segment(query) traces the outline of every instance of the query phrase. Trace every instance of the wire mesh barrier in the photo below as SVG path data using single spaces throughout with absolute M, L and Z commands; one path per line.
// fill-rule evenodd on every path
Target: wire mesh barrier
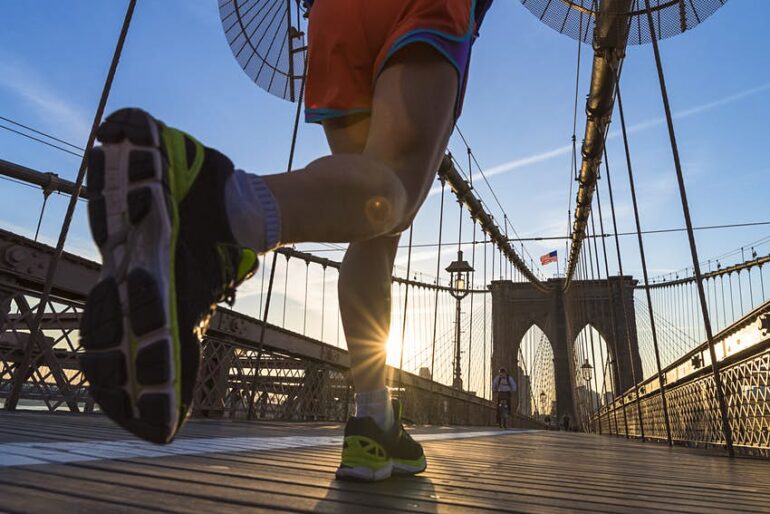
M 734 449 L 744 454 L 770 456 L 770 302 L 766 302 L 733 325 L 715 336 L 716 344 L 715 351 L 721 367 L 721 380 L 727 404 L 728 421 L 732 430 Z M 707 344 L 702 344 L 667 367 L 663 370 L 673 442 L 696 446 L 722 446 L 726 444 Z M 660 440 L 666 440 L 661 395 L 657 376 L 640 383 L 638 396 L 631 390 L 617 397 L 613 403 L 599 410 L 592 420 L 592 429 L 612 434 Z M 628 428 L 616 422 L 625 408 Z M 637 402 L 642 416 L 635 415 Z

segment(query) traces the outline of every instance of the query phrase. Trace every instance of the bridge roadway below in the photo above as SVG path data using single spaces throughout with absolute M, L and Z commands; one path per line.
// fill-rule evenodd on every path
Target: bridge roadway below
M 409 430 L 423 442 L 429 464 L 427 472 L 416 477 L 394 478 L 374 485 L 336 481 L 333 474 L 339 459 L 341 424 L 191 420 L 175 443 L 167 446 L 148 445 L 130 437 L 101 415 L 49 414 L 21 411 L 0 413 L 0 511 L 5 512 L 275 512 L 603 512 L 621 513 L 636 512 L 770 512 L 770 461 L 746 459 L 732 459 L 702 450 L 679 448 L 591 434 L 487 428 L 415 427 Z

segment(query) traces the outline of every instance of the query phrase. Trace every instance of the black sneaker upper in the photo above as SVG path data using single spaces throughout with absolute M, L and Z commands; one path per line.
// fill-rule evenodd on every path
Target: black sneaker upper
M 401 419 L 401 406 L 399 400 L 391 399 L 394 415 L 394 424 L 390 432 L 391 443 L 389 449 L 392 458 L 411 460 L 419 459 L 423 454 L 423 449 L 421 445 L 413 439 L 409 433 L 405 431 Z
M 200 359 L 199 342 L 203 337 L 216 304 L 224 300 L 232 301 L 240 253 L 229 226 L 224 203 L 224 188 L 226 180 L 233 172 L 233 164 L 228 158 L 216 150 L 205 148 L 205 158 L 201 169 L 186 196 L 179 206 L 179 232 L 176 257 L 176 289 L 178 321 L 180 340 L 187 350 L 182 352 L 182 401 L 187 405 L 191 405 Z M 188 162 L 194 158 L 194 144 L 192 152 L 188 152 Z
M 394 424 L 389 430 L 385 431 L 370 417 L 350 417 L 345 427 L 345 436 L 361 436 L 370 438 L 383 446 L 387 451 L 389 457 L 398 459 L 413 460 L 419 459 L 423 454 L 422 446 L 418 443 L 405 431 L 401 422 L 400 411 L 400 403 L 394 398 L 392 402 L 394 414 Z

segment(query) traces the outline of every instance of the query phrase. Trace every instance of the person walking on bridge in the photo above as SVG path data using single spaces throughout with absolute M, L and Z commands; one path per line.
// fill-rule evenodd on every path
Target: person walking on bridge
M 515 381 L 507 372 L 505 368 L 500 368 L 498 373 L 494 378 L 492 382 L 492 390 L 495 397 L 496 403 L 499 406 L 502 400 L 506 402 L 508 412 L 510 413 L 512 406 L 512 401 L 513 393 L 517 391 L 517 386 Z M 501 418 L 500 409 L 498 406 L 497 415 L 498 419 L 498 423 L 502 428 L 504 420 Z
M 89 296 L 80 330 L 85 353 L 81 361 L 93 396 L 107 415 L 140 438 L 159 443 L 169 443 L 183 424 L 191 406 L 200 360 L 199 344 L 217 302 L 233 302 L 235 289 L 258 268 L 258 256 L 284 245 L 308 242 L 350 243 L 339 271 L 339 301 L 355 389 L 356 414 L 347 422 L 338 477 L 371 481 L 385 479 L 393 473 L 412 474 L 423 471 L 427 464 L 422 448 L 401 426 L 399 403 L 390 399 L 386 383 L 386 349 L 391 311 L 391 274 L 401 232 L 410 226 L 433 182 L 462 104 L 472 45 L 491 0 L 315 0 L 309 13 L 308 66 L 305 101 L 305 121 L 322 125 L 332 154 L 291 173 L 259 175 L 236 169 L 228 157 L 139 109 L 122 109 L 110 115 L 97 131 L 99 145 L 90 154 L 88 182 L 90 227 L 103 258 L 102 277 Z

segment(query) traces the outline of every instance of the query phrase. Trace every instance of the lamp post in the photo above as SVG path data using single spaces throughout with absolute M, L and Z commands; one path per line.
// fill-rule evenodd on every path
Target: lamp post
M 450 273 L 450 293 L 456 300 L 456 333 L 455 350 L 454 369 L 453 388 L 462 390 L 463 386 L 461 376 L 461 356 L 460 347 L 461 325 L 460 321 L 461 315 L 461 300 L 469 294 L 468 288 L 470 273 L 475 271 L 463 258 L 463 252 L 458 250 L 457 259 L 450 264 L 445 270 Z
M 587 402 L 590 408 L 594 407 L 590 397 L 590 382 L 592 378 L 592 374 L 593 368 L 588 359 L 586 358 L 584 363 L 581 366 L 581 370 L 582 376 L 586 383 L 586 392 Z

